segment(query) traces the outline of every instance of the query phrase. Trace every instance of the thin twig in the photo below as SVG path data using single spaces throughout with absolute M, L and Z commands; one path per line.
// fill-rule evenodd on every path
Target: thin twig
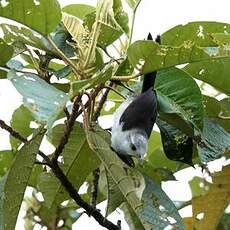
M 2 120 L 0 120 L 0 127 L 5 130 L 9 132 L 12 136 L 21 141 L 25 143 L 26 141 L 27 143 L 27 139 L 20 135 L 19 133 L 9 126 Z
M 110 86 L 105 85 L 104 88 L 106 88 L 113 91 L 118 95 L 124 99 L 126 99 L 126 97 L 117 91 L 117 90 Z
M 91 206 L 95 208 L 96 208 L 97 201 L 98 191 L 98 185 L 100 174 L 100 169 L 98 168 L 94 170 L 93 173 L 93 181 L 91 197 L 92 198 L 91 201 Z
M 75 121 L 78 115 L 79 105 L 79 101 L 80 103 L 81 97 L 79 96 L 74 100 L 72 112 L 69 118 L 66 122 L 63 135 L 60 140 L 58 146 L 56 148 L 54 153 L 53 154 L 52 161 L 57 161 L 58 158 L 63 151 L 65 146 L 68 142 L 68 140 L 72 130 L 75 123 Z

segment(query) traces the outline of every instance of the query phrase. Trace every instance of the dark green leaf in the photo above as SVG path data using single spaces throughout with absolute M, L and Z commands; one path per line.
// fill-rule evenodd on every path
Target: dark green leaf
M 198 150 L 199 156 L 202 162 L 208 162 L 215 159 L 219 158 L 224 155 L 224 154 L 228 149 L 230 146 L 230 134 L 225 131 L 221 126 L 211 120 L 205 117 L 204 122 L 204 126 L 202 136 L 202 140 L 198 145 Z
M 214 60 L 195 63 L 190 64 L 184 67 L 183 70 L 190 74 L 193 77 L 207 83 L 211 85 L 220 91 L 226 94 L 230 95 L 230 79 L 229 77 L 230 59 L 228 58 L 224 59 Z
M 64 163 L 65 164 L 61 165 L 63 171 L 68 178 L 74 185 L 78 189 L 86 179 L 90 172 L 99 166 L 99 161 L 97 157 L 89 148 L 86 138 L 84 130 L 80 123 L 76 123 L 72 132 L 71 133 L 69 140 L 62 154 Z M 65 198 L 65 189 L 62 187 L 60 182 L 50 173 L 43 173 L 40 178 L 39 186 L 45 198 L 46 204 L 48 207 L 52 207 L 57 201 L 63 201 Z M 53 128 L 51 134 L 50 139 L 52 144 L 56 146 L 59 142 L 60 138 L 63 134 L 64 125 L 58 125 Z
M 31 129 L 30 127 L 30 123 L 33 119 L 32 113 L 25 107 L 22 104 L 19 108 L 14 111 L 11 121 L 11 127 L 16 130 L 24 137 L 28 137 L 33 131 L 32 127 Z M 17 139 L 12 136 L 10 136 L 10 142 L 13 150 L 16 150 L 19 146 L 21 143 L 21 141 Z
M 34 74 L 18 74 L 14 71 L 11 70 L 8 74 L 8 78 L 12 83 L 20 94 L 23 96 L 23 100 L 24 104 L 34 115 L 36 119 L 40 122 L 44 122 L 48 123 L 49 127 L 50 127 L 64 107 L 69 98 L 66 94 L 52 86 Z
M 127 57 L 119 66 L 117 70 L 115 75 L 120 76 L 127 75 L 125 76 L 130 75 L 133 73 L 134 69 L 132 65 L 130 63 Z
M 61 20 L 61 10 L 59 4 L 56 0 L 38 0 L 40 1 L 34 0 L 10 0 L 6 2 L 1 1 L 0 10 L 0 16 L 8 18 L 14 20 L 27 26 L 34 30 L 39 32 L 43 34 L 48 34 L 53 31 L 58 24 Z
M 162 143 L 164 151 L 167 157 L 171 160 L 179 161 L 187 164 L 192 165 L 193 149 L 193 142 L 192 138 L 187 136 L 178 129 L 171 125 L 159 119 L 158 118 L 157 123 L 157 124 L 160 130 L 161 134 Z
M 202 129 L 203 117 L 203 111 L 202 96 L 199 88 L 195 81 L 187 74 L 183 71 L 179 69 L 175 68 L 171 68 L 166 70 L 160 71 L 157 76 L 156 83 L 156 87 L 160 114 L 161 119 L 174 126 L 178 128 L 182 131 L 190 136 L 193 136 L 193 126 L 197 129 Z
M 191 41 L 198 45 L 199 46 L 213 46 L 217 45 L 213 42 L 211 34 L 214 33 L 229 33 L 230 31 L 230 25 L 226 23 L 212 22 L 204 22 L 200 21 L 202 22 L 191 22 L 187 24 L 183 25 L 178 25 L 167 31 L 161 36 L 161 41 L 163 45 L 178 46 L 182 45 L 185 41 Z
M 75 16 L 83 20 L 84 19 L 86 15 L 90 14 L 96 11 L 95 7 L 89 5 L 83 4 L 72 4 L 68 5 L 62 8 L 62 11 L 74 16 Z
M 14 51 L 12 46 L 8 45 L 1 39 L 0 40 L 0 66 L 5 66 L 5 64 L 9 61 L 13 54 L 13 50 Z
M 0 79 L 3 79 L 7 77 L 7 71 L 1 70 L 0 68 Z
M 25 144 L 17 154 L 13 163 L 7 175 L 5 183 L 4 188 L 1 194 L 0 205 L 1 208 L 0 213 L 2 213 L 2 220 L 0 223 L 0 229 L 14 230 L 19 210 L 23 199 L 24 193 L 30 177 L 31 173 L 39 148 L 41 142 L 45 131 L 39 132 L 41 133 L 36 134 L 32 140 Z

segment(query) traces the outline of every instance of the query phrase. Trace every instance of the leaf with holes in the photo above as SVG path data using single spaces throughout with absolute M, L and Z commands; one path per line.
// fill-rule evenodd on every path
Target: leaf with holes
M 230 24 L 218 22 L 205 22 L 200 21 L 196 22 L 191 22 L 184 25 L 178 25 L 174 27 L 162 34 L 161 39 L 161 43 L 164 45 L 174 46 L 178 46 L 182 45 L 185 41 L 191 41 L 195 43 L 197 45 L 202 47 L 206 47 L 210 46 L 211 47 L 216 45 L 212 38 L 212 34 L 215 33 L 230 33 Z
M 89 147 L 86 138 L 85 132 L 80 123 L 76 123 L 72 132 L 71 133 L 68 143 L 66 144 L 61 156 L 63 156 L 63 162 L 65 163 L 60 165 L 64 173 L 77 189 L 81 188 L 80 187 L 86 179 L 86 178 L 93 170 L 99 166 L 100 162 L 97 157 L 92 151 Z M 62 201 L 67 198 L 65 190 L 55 176 L 51 173 L 43 173 L 39 179 L 39 186 L 44 196 L 47 206 L 50 207 L 54 206 L 57 201 Z M 52 128 L 50 136 L 49 134 L 49 139 L 54 146 L 57 146 L 63 133 L 64 125 L 59 125 Z
M 206 47 L 207 48 L 197 46 L 196 44 L 191 41 L 186 41 L 179 46 L 172 46 L 160 45 L 153 41 L 137 41 L 130 45 L 127 53 L 130 63 L 143 74 L 151 72 L 157 70 L 163 69 L 177 65 L 181 64 L 197 62 L 218 59 L 222 58 L 229 57 L 229 51 L 226 49 L 215 48 L 214 51 L 212 48 Z
M 63 109 L 69 99 L 69 98 L 66 94 L 52 86 L 34 74 L 19 74 L 12 70 L 8 74 L 8 78 L 12 83 L 17 90 L 23 97 L 24 106 L 28 108 L 32 113 L 37 120 L 42 123 L 47 123 L 50 128 L 53 122 L 54 122 L 58 115 Z
M 212 184 L 210 184 L 208 192 L 204 195 L 193 199 L 192 202 L 193 214 L 194 228 L 197 229 L 208 229 L 206 230 L 216 229 L 217 226 L 222 216 L 230 201 L 230 186 L 229 181 L 230 171 L 230 167 L 229 165 L 224 167 L 222 171 L 212 174 Z M 199 214 L 203 214 L 203 218 L 199 220 L 198 218 L 197 218 Z
M 16 21 L 27 26 L 36 31 L 42 34 L 46 35 L 53 31 L 60 21 L 61 19 L 61 10 L 59 4 L 56 0 L 10 0 L 5 2 L 1 1 L 0 4 L 0 16 L 8 18 Z
M 1 214 L 0 229 L 14 230 L 17 218 L 21 204 L 23 200 L 24 193 L 30 177 L 32 170 L 39 148 L 41 142 L 44 134 L 44 130 L 40 131 L 40 132 L 34 135 L 33 139 L 25 144 L 20 150 L 17 154 L 13 163 L 5 178 L 4 188 L 0 190 L 2 190 L 0 198 L 0 212 Z

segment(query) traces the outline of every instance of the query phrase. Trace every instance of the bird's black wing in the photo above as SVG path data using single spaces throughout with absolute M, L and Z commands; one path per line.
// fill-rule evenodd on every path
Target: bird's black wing
M 157 112 L 157 100 L 155 91 L 151 88 L 150 89 L 136 97 L 130 104 L 126 109 L 121 116 L 120 121 L 120 123 L 123 123 L 122 130 L 140 129 L 145 131 L 148 137 L 150 137 L 153 126 L 156 120 Z

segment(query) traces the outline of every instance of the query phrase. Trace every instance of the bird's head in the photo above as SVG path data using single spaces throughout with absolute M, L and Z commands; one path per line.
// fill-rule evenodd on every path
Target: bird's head
M 135 132 L 131 132 L 130 135 L 130 143 L 129 147 L 130 149 L 131 155 L 135 156 L 139 161 L 142 165 L 144 161 L 144 157 L 147 152 L 148 146 L 148 140 L 147 136 L 142 134 L 143 133 Z

